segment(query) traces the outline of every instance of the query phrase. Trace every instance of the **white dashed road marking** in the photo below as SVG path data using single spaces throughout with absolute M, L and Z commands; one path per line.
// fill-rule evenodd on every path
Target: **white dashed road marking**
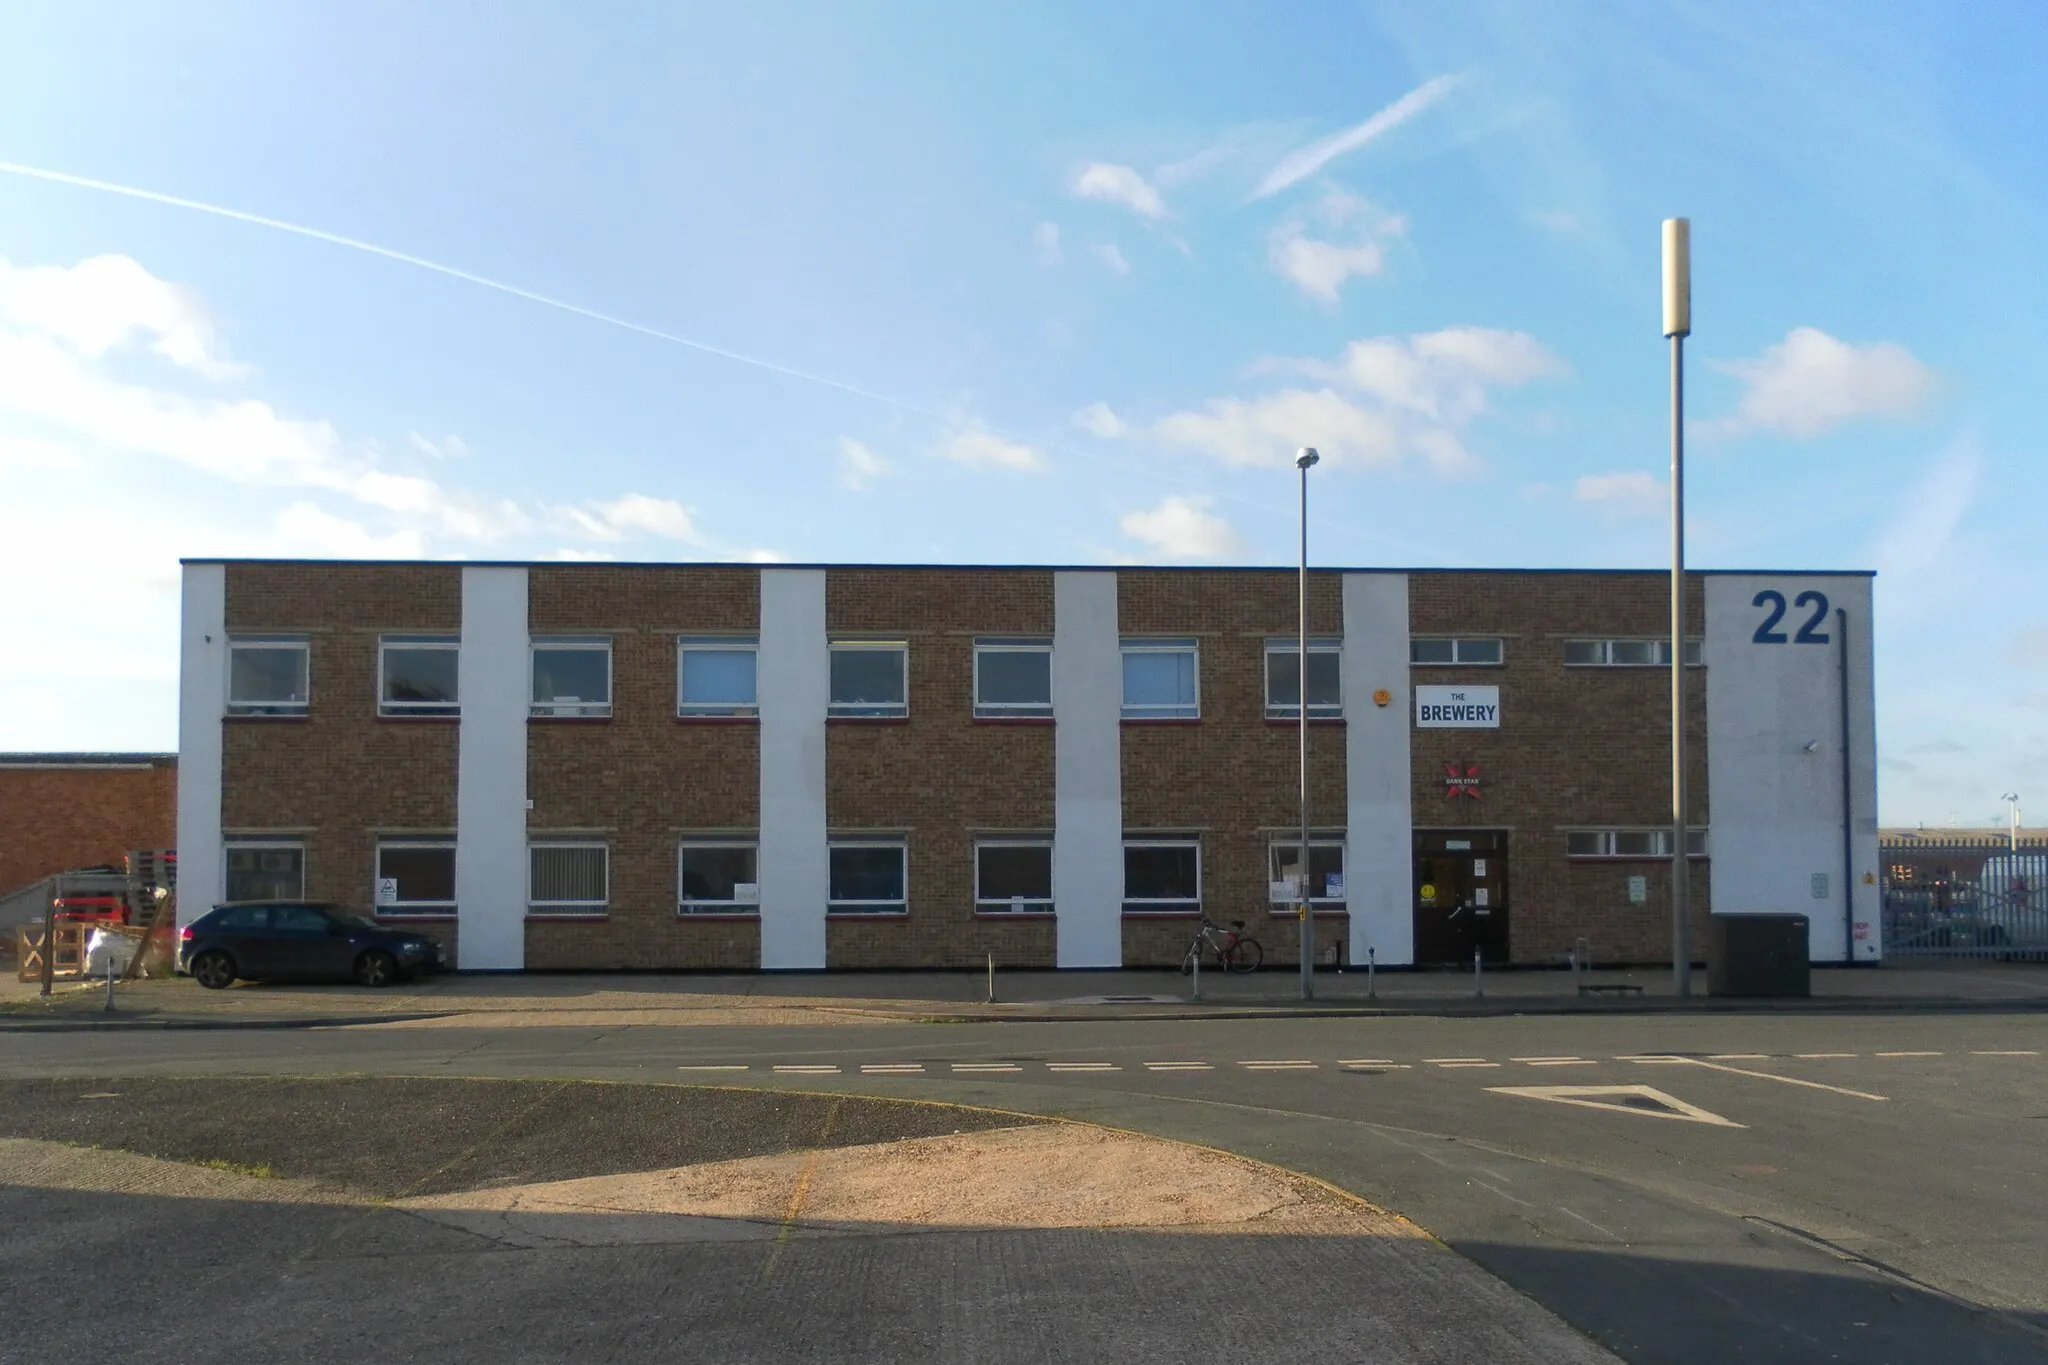
M 860 1068 L 862 1074 L 922 1074 L 924 1070 L 923 1063 L 889 1063 L 887 1064 L 862 1064 Z
M 1595 1062 L 1573 1056 L 1548 1056 L 1544 1057 L 1511 1057 L 1509 1061 L 1535 1066 L 1576 1066 L 1595 1065 Z
M 973 1063 L 953 1062 L 950 1068 L 957 1073 L 994 1074 L 1013 1073 L 1020 1072 L 1022 1068 L 1014 1063 Z
M 1855 1058 L 1858 1054 L 1843 1052 L 1821 1052 L 1817 1053 L 1794 1054 L 1796 1059 L 1806 1060 Z
M 1046 1064 L 1049 1071 L 1060 1072 L 1092 1073 L 1115 1072 L 1121 1069 L 1117 1064 L 1106 1062 L 1051 1062 Z
M 678 1066 L 678 1070 L 684 1072 L 742 1072 L 749 1069 L 748 1064 L 723 1064 L 707 1065 L 688 1065 Z
M 1769 1060 L 1769 1054 L 1710 1054 L 1707 1060 L 1720 1061 L 1757 1060 Z
M 1412 1064 L 1394 1062 L 1392 1059 L 1374 1058 L 1372 1059 L 1343 1059 L 1336 1063 L 1341 1068 L 1361 1068 L 1412 1069 Z
M 1199 1061 L 1149 1061 L 1144 1064 L 1150 1071 L 1204 1071 L 1214 1069 L 1210 1063 Z
M 1986 1050 L 1971 1052 L 1975 1056 L 2038 1056 L 2039 1052 L 2035 1050 Z
M 1318 1063 L 1308 1060 L 1250 1060 L 1239 1062 L 1245 1069 L 1268 1071 L 1310 1070 L 1318 1069 Z
M 839 1074 L 840 1066 L 829 1064 L 776 1064 L 773 1069 L 776 1073 L 801 1074 Z
M 1945 1055 L 1937 1051 L 1880 1051 L 1874 1055 L 1879 1058 L 1898 1058 L 1939 1057 Z

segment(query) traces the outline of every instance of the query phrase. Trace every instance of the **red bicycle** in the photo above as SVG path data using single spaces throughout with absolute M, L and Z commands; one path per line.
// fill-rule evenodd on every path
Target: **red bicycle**
M 1182 975 L 1191 975 L 1205 949 L 1214 953 L 1218 966 L 1229 972 L 1248 973 L 1257 970 L 1262 962 L 1263 953 L 1259 942 L 1244 932 L 1245 921 L 1232 921 L 1229 930 L 1221 929 L 1204 918 L 1181 963 Z

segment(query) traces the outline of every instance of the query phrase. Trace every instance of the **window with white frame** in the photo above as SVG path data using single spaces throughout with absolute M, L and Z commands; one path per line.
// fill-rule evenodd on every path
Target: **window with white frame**
M 542 717 L 603 718 L 612 714 L 611 640 L 603 637 L 563 637 L 538 639 L 531 644 L 531 715 Z
M 975 909 L 978 914 L 1048 914 L 1053 912 L 1052 843 L 1047 838 L 1026 839 L 982 839 L 975 844 Z
M 1301 695 L 1300 682 L 1301 658 L 1299 640 L 1268 639 L 1265 650 L 1265 712 L 1269 718 L 1297 719 L 1300 714 Z M 1335 639 L 1309 639 L 1308 644 L 1308 715 L 1311 720 L 1341 718 L 1343 714 L 1341 691 L 1341 643 Z
M 870 718 L 899 718 L 907 715 L 907 642 L 897 641 L 843 640 L 830 642 L 830 686 L 828 715 L 835 717 Z
M 1048 717 L 1052 715 L 1050 671 L 1051 641 L 1043 638 L 977 638 L 974 648 L 974 716 L 985 719 Z
M 528 913 L 535 915 L 603 915 L 608 907 L 608 845 L 602 842 L 561 840 L 530 843 Z
M 1671 857 L 1672 841 L 1670 828 L 1608 828 L 1567 831 L 1567 853 L 1570 858 L 1645 859 Z M 1704 858 L 1707 853 L 1707 831 L 1703 828 L 1688 829 L 1688 858 Z
M 1504 660 L 1504 640 L 1500 637 L 1471 637 L 1411 636 L 1411 663 L 1421 665 L 1499 666 Z
M 455 844 L 450 840 L 382 839 L 377 844 L 374 905 L 379 916 L 446 915 L 455 913 Z
M 907 913 L 907 844 L 901 839 L 845 839 L 829 843 L 828 913 L 834 915 L 901 915 Z
M 1669 667 L 1670 659 L 1669 639 L 1618 638 L 1598 639 L 1567 639 L 1564 644 L 1564 662 L 1569 666 L 1604 667 Z M 1684 657 L 1687 667 L 1703 667 L 1703 642 L 1696 637 L 1684 641 Z
M 753 717 L 759 714 L 757 690 L 757 639 L 753 637 L 681 637 L 678 641 L 678 691 L 677 712 L 678 716 L 712 718 Z
M 309 705 L 309 643 L 304 636 L 231 636 L 228 646 L 228 692 L 225 707 L 228 715 L 304 715 Z
M 1312 832 L 1309 844 L 1309 900 L 1315 906 L 1339 906 L 1345 902 L 1344 867 L 1344 842 L 1341 836 L 1322 837 Z M 1269 897 L 1276 908 L 1298 905 L 1298 886 L 1301 873 L 1300 842 L 1298 837 L 1290 840 L 1276 839 L 1269 846 Z
M 294 839 L 230 840 L 224 844 L 224 899 L 228 901 L 270 900 L 299 900 L 305 898 L 305 849 L 302 841 Z
M 1121 642 L 1123 686 L 1122 718 L 1129 719 L 1199 719 L 1198 645 L 1195 639 L 1161 639 L 1125 637 Z
M 1127 838 L 1124 843 L 1124 894 L 1121 911 L 1126 914 L 1195 914 L 1201 911 L 1201 863 L 1199 839 L 1183 836 L 1155 836 L 1143 838 Z
M 753 841 L 702 839 L 685 839 L 679 846 L 679 914 L 751 914 L 758 913 L 759 891 L 756 867 L 757 847 Z
M 386 636 L 379 640 L 379 714 L 387 716 L 416 716 L 451 715 L 458 712 L 459 641 L 450 637 L 424 636 Z

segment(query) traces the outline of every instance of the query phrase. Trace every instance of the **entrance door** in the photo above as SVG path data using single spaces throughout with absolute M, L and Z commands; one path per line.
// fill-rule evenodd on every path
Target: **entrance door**
M 1470 966 L 1476 949 L 1485 963 L 1506 963 L 1509 949 L 1507 832 L 1495 830 L 1451 831 L 1430 830 L 1415 832 L 1414 939 L 1417 965 Z

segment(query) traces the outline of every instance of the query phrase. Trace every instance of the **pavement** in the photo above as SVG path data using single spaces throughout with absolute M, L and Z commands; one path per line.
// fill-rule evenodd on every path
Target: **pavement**
M 1193 1361 L 1249 1359 L 1279 1351 L 1296 1360 L 1597 1365 L 1614 1357 L 1541 1307 L 1401 1220 L 1319 1183 L 1215 1151 L 1087 1126 L 919 1101 L 649 1085 L 442 1078 L 257 1079 L 125 1077 L 0 1081 L 0 1272 L 11 1291 L 2 1359 L 558 1361 L 562 1359 L 853 1362 Z
M 982 972 L 748 974 L 449 974 L 375 991 L 351 985 L 239 985 L 209 992 L 183 977 L 118 983 L 115 1011 L 106 1011 L 103 983 L 65 983 L 47 1000 L 36 984 L 0 979 L 0 1030 L 40 1027 L 287 1027 L 389 1020 L 429 1020 L 456 1027 L 692 1026 L 811 1026 L 968 1020 L 1025 1022 L 1326 1015 L 1488 1016 L 1545 1013 L 1649 1014 L 1735 1011 L 2048 1010 L 2048 964 L 1958 960 L 1814 969 L 1812 997 L 1800 1001 L 1708 998 L 1704 971 L 1695 973 L 1695 995 L 1677 997 L 1667 969 L 1599 969 L 1576 979 L 1565 970 L 1523 969 L 1483 973 L 1416 971 L 1317 973 L 1314 1001 L 1299 1000 L 1298 976 L 1277 970 L 1242 976 L 1206 972 L 1197 984 L 1173 971 L 996 972 L 994 1002 L 988 1000 L 989 978 Z

